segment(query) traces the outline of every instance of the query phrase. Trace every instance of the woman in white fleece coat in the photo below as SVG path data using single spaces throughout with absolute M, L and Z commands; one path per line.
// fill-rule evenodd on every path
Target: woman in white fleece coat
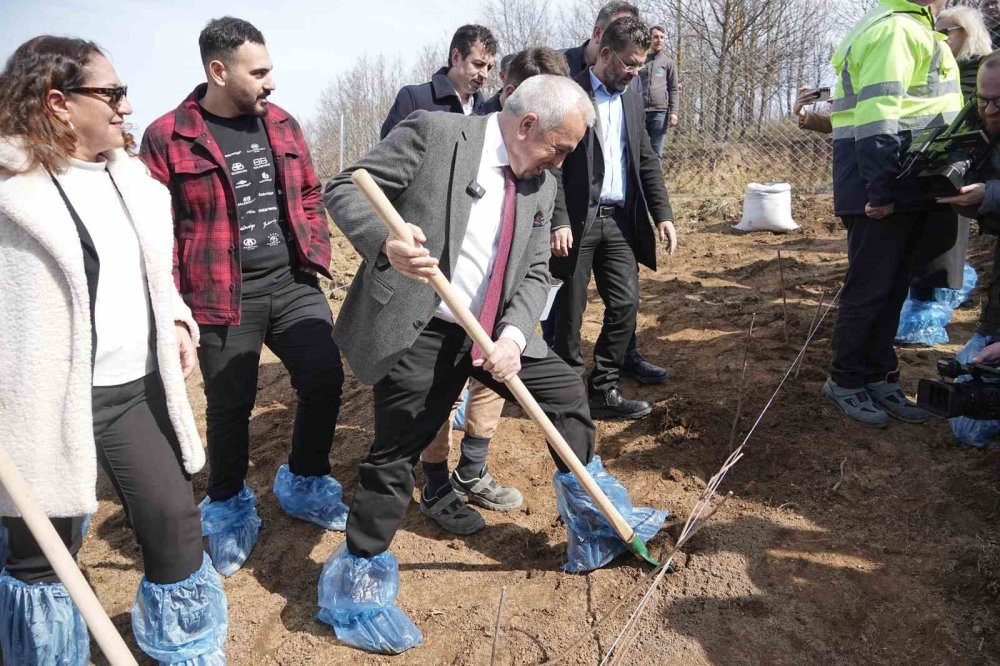
M 132 141 L 122 124 L 132 107 L 114 69 L 95 44 L 77 39 L 42 36 L 26 42 L 10 57 L 0 79 L 0 312 L 6 337 L 0 348 L 0 441 L 74 555 L 82 543 L 84 517 L 96 511 L 96 470 L 99 462 L 112 480 L 142 550 L 145 572 L 132 613 L 134 634 L 141 649 L 161 663 L 223 664 L 228 611 L 221 583 L 202 548 L 200 515 L 193 498 L 190 477 L 206 460 L 185 390 L 185 378 L 195 369 L 198 328 L 173 285 L 173 229 L 168 191 L 149 176 L 141 162 L 126 151 Z M 90 646 L 84 622 L 8 497 L 0 488 L 0 511 L 9 541 L 9 554 L 0 582 L 0 644 L 5 664 L 87 664 Z

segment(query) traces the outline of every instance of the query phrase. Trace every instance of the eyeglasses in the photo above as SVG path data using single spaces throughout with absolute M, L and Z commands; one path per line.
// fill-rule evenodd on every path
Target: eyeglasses
M 623 61 L 621 59 L 616 52 L 612 49 L 612 53 L 625 70 L 626 72 L 634 74 L 638 73 L 641 69 L 643 65 L 628 65 Z
M 992 103 L 996 110 L 1000 111 L 1000 96 L 992 97 L 988 97 L 977 94 L 973 96 L 976 100 L 979 107 L 986 109 Z
M 115 87 L 78 87 L 70 88 L 64 91 L 68 93 L 83 93 L 103 96 L 107 96 L 106 101 L 111 108 L 117 110 L 123 100 L 127 95 L 128 87 L 123 85 Z
M 936 28 L 936 32 L 945 36 L 948 36 L 950 32 L 960 30 L 964 30 L 963 26 L 953 26 L 951 27 Z

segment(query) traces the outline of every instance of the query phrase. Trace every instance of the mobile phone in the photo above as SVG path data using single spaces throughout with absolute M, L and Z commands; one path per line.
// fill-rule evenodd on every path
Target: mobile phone
M 824 102 L 829 100 L 831 96 L 831 89 L 828 87 L 821 87 L 817 89 L 817 94 L 818 96 L 816 100 L 818 102 Z

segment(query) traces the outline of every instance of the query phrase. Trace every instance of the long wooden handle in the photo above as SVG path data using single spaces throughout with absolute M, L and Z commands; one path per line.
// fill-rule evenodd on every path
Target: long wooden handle
M 607 496 L 600 488 L 519 378 L 515 377 L 505 383 L 522 407 L 541 429 L 546 438 L 561 459 L 576 477 L 588 494 L 607 518 L 620 538 L 629 544 L 635 533 Z M 368 199 L 376 213 L 395 239 L 412 244 L 413 238 L 409 228 L 398 212 L 366 170 L 358 169 L 352 174 L 352 181 Z M 493 353 L 495 345 L 491 338 L 471 312 L 459 299 L 454 288 L 440 271 L 429 282 L 474 342 L 483 352 L 484 358 Z
M 49 563 L 68 592 L 105 656 L 113 666 L 136 666 L 137 662 L 109 618 L 50 521 L 34 498 L 25 480 L 4 448 L 0 446 L 0 483 L 5 488 Z

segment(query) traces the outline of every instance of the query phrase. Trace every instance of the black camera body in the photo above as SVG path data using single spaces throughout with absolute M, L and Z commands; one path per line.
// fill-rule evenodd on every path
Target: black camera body
M 937 370 L 943 380 L 921 379 L 918 385 L 918 405 L 939 417 L 950 418 L 965 416 L 979 420 L 993 420 L 1000 419 L 1000 383 L 984 380 L 990 379 L 1000 381 L 1000 368 L 975 363 L 963 364 L 954 358 L 938 359 Z M 953 380 L 964 375 L 970 376 L 972 380 L 959 383 Z
M 975 102 L 965 106 L 950 126 L 929 128 L 915 137 L 903 161 L 903 168 L 899 178 L 914 178 L 920 182 L 921 188 L 929 198 L 955 196 L 962 187 L 968 184 L 970 174 L 979 171 L 989 158 L 994 143 L 984 131 L 976 126 Z

